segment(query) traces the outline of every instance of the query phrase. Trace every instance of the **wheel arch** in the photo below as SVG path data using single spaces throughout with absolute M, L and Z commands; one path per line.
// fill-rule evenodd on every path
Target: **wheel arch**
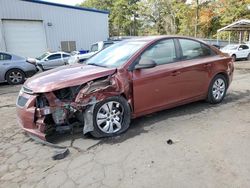
M 133 106 L 132 102 L 127 96 L 125 93 L 121 93 L 120 96 L 126 99 L 129 105 L 131 113 L 133 113 Z

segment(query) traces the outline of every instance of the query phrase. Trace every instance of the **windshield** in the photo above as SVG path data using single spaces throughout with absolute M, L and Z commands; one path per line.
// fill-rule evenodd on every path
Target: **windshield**
M 238 46 L 239 45 L 228 45 L 223 48 L 221 49 L 224 50 L 237 50 Z
M 94 56 L 87 61 L 86 64 L 90 64 L 98 66 L 107 67 L 118 67 L 122 65 L 128 60 L 132 57 L 132 55 L 146 44 L 146 41 L 124 41 L 113 45 L 108 48 L 105 49 Z
M 35 59 L 41 60 L 49 55 L 49 53 L 47 52 L 45 53 L 39 57 L 38 57 Z

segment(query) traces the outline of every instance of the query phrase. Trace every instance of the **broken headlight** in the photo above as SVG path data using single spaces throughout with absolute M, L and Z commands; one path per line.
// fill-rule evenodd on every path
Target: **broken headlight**
M 72 100 L 79 91 L 80 87 L 81 86 L 72 86 L 74 87 L 64 88 L 53 92 L 58 99 L 63 100 Z

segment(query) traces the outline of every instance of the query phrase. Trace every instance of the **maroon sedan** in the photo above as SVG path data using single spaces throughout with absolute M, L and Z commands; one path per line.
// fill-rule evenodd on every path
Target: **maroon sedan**
M 177 36 L 156 36 L 128 40 L 120 42 L 100 52 L 89 60 L 83 66 L 81 64 L 59 68 L 39 74 L 26 81 L 18 97 L 17 104 L 17 111 L 18 121 L 24 130 L 31 134 L 39 137 L 45 140 L 47 136 L 57 131 L 70 130 L 75 126 L 82 127 L 84 134 L 89 132 L 96 137 L 114 136 L 126 131 L 129 127 L 131 118 L 135 118 L 147 114 L 169 108 L 200 100 L 206 100 L 210 103 L 216 104 L 221 102 L 225 96 L 232 79 L 234 68 L 232 59 L 215 48 L 195 39 Z

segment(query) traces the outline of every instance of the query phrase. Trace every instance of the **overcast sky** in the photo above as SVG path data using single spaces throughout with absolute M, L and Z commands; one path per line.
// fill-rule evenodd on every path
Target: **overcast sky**
M 78 4 L 84 1 L 85 0 L 42 0 L 44 1 L 57 3 L 61 4 L 74 5 Z

